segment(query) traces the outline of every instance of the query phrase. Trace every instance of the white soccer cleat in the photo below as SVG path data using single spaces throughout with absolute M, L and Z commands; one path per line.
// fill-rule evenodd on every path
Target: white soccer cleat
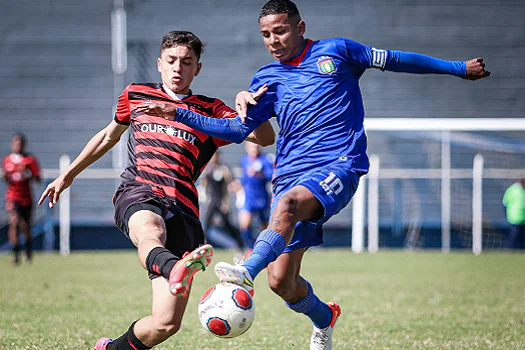
M 252 297 L 254 294 L 254 286 L 253 279 L 245 267 L 241 265 L 235 264 L 234 265 L 223 262 L 220 262 L 216 264 L 214 269 L 215 273 L 221 282 L 231 283 L 236 284 L 247 290 Z
M 312 335 L 311 337 L 310 350 L 332 350 L 332 334 L 337 320 L 341 314 L 341 308 L 337 303 L 333 302 L 329 302 L 328 305 L 332 311 L 332 319 L 329 326 L 325 328 L 321 329 L 314 326 Z

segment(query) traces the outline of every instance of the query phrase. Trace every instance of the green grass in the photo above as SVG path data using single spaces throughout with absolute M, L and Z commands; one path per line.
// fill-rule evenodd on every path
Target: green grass
M 303 266 L 303 275 L 311 281 L 317 294 L 324 300 L 335 300 L 341 304 L 343 312 L 334 334 L 334 349 L 525 349 L 525 255 L 515 254 L 489 253 L 476 257 L 466 253 L 443 254 L 435 252 L 408 253 L 397 251 L 384 251 L 376 255 L 356 255 L 347 250 L 315 250 L 307 254 Z M 10 266 L 10 256 L 0 256 L 0 350 L 35 349 L 90 349 L 100 336 L 119 337 L 132 321 L 150 313 L 151 288 L 146 274 L 138 264 L 135 251 L 75 253 L 66 258 L 56 255 L 37 255 L 33 264 L 15 268 Z M 255 300 L 257 309 L 255 324 L 244 336 L 230 340 L 218 339 L 207 333 L 199 324 L 196 313 L 198 300 L 209 286 L 217 282 L 211 269 L 197 276 L 181 331 L 156 349 L 229 349 L 308 349 L 311 324 L 307 318 L 288 310 L 280 299 L 268 289 L 264 272 L 257 280 Z M 233 254 L 219 251 L 214 261 L 231 260 Z

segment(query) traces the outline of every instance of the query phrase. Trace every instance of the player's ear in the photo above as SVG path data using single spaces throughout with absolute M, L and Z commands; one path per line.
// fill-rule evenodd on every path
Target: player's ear
M 199 74 L 202 67 L 202 63 L 198 62 L 200 63 L 197 63 L 196 71 L 195 72 L 194 76 L 197 76 Z
M 161 57 L 157 58 L 157 62 L 158 70 L 159 74 L 161 71 L 161 58 L 159 58 Z
M 298 22 L 297 26 L 297 30 L 299 35 L 302 36 L 305 34 L 306 30 L 306 25 L 304 21 L 302 20 Z

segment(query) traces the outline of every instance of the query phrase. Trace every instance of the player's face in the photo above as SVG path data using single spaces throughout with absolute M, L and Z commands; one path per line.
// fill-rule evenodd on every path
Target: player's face
M 157 61 L 158 65 L 158 70 L 161 74 L 161 78 L 164 85 L 176 93 L 183 94 L 189 94 L 190 86 L 195 76 L 199 74 L 202 65 L 198 62 L 198 58 L 193 50 L 184 45 L 180 45 L 170 48 L 164 49 Z
M 23 151 L 23 143 L 21 138 L 19 137 L 13 137 L 11 141 L 11 149 L 13 153 L 17 154 L 21 154 Z
M 304 40 L 303 36 L 305 32 L 305 22 L 293 18 L 289 18 L 288 14 L 278 14 L 261 17 L 259 21 L 260 25 L 260 30 L 266 47 L 272 56 L 276 59 L 282 62 L 288 61 L 298 54 L 302 47 Z

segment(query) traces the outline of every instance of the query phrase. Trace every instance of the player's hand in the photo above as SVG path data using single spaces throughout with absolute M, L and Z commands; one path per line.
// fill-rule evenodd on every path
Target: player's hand
M 176 109 L 177 107 L 173 105 L 168 103 L 158 102 L 147 102 L 139 105 L 135 110 L 138 113 L 143 113 L 148 115 L 160 117 L 167 120 L 173 121 L 176 115 Z
M 64 176 L 61 175 L 47 186 L 47 187 L 42 194 L 37 204 L 40 205 L 45 201 L 46 197 L 49 198 L 49 207 L 52 208 L 58 201 L 61 193 L 71 185 L 72 180 L 66 180 Z
M 485 63 L 483 62 L 483 58 L 477 58 L 470 60 L 466 61 L 466 72 L 465 79 L 472 80 L 476 80 L 480 79 L 485 78 L 491 75 L 491 71 L 485 70 Z
M 239 92 L 236 96 L 235 104 L 236 110 L 243 123 L 247 120 L 246 119 L 248 105 L 257 105 L 257 100 L 268 90 L 268 86 L 269 85 L 265 84 L 257 90 L 254 94 L 248 91 L 243 91 Z

